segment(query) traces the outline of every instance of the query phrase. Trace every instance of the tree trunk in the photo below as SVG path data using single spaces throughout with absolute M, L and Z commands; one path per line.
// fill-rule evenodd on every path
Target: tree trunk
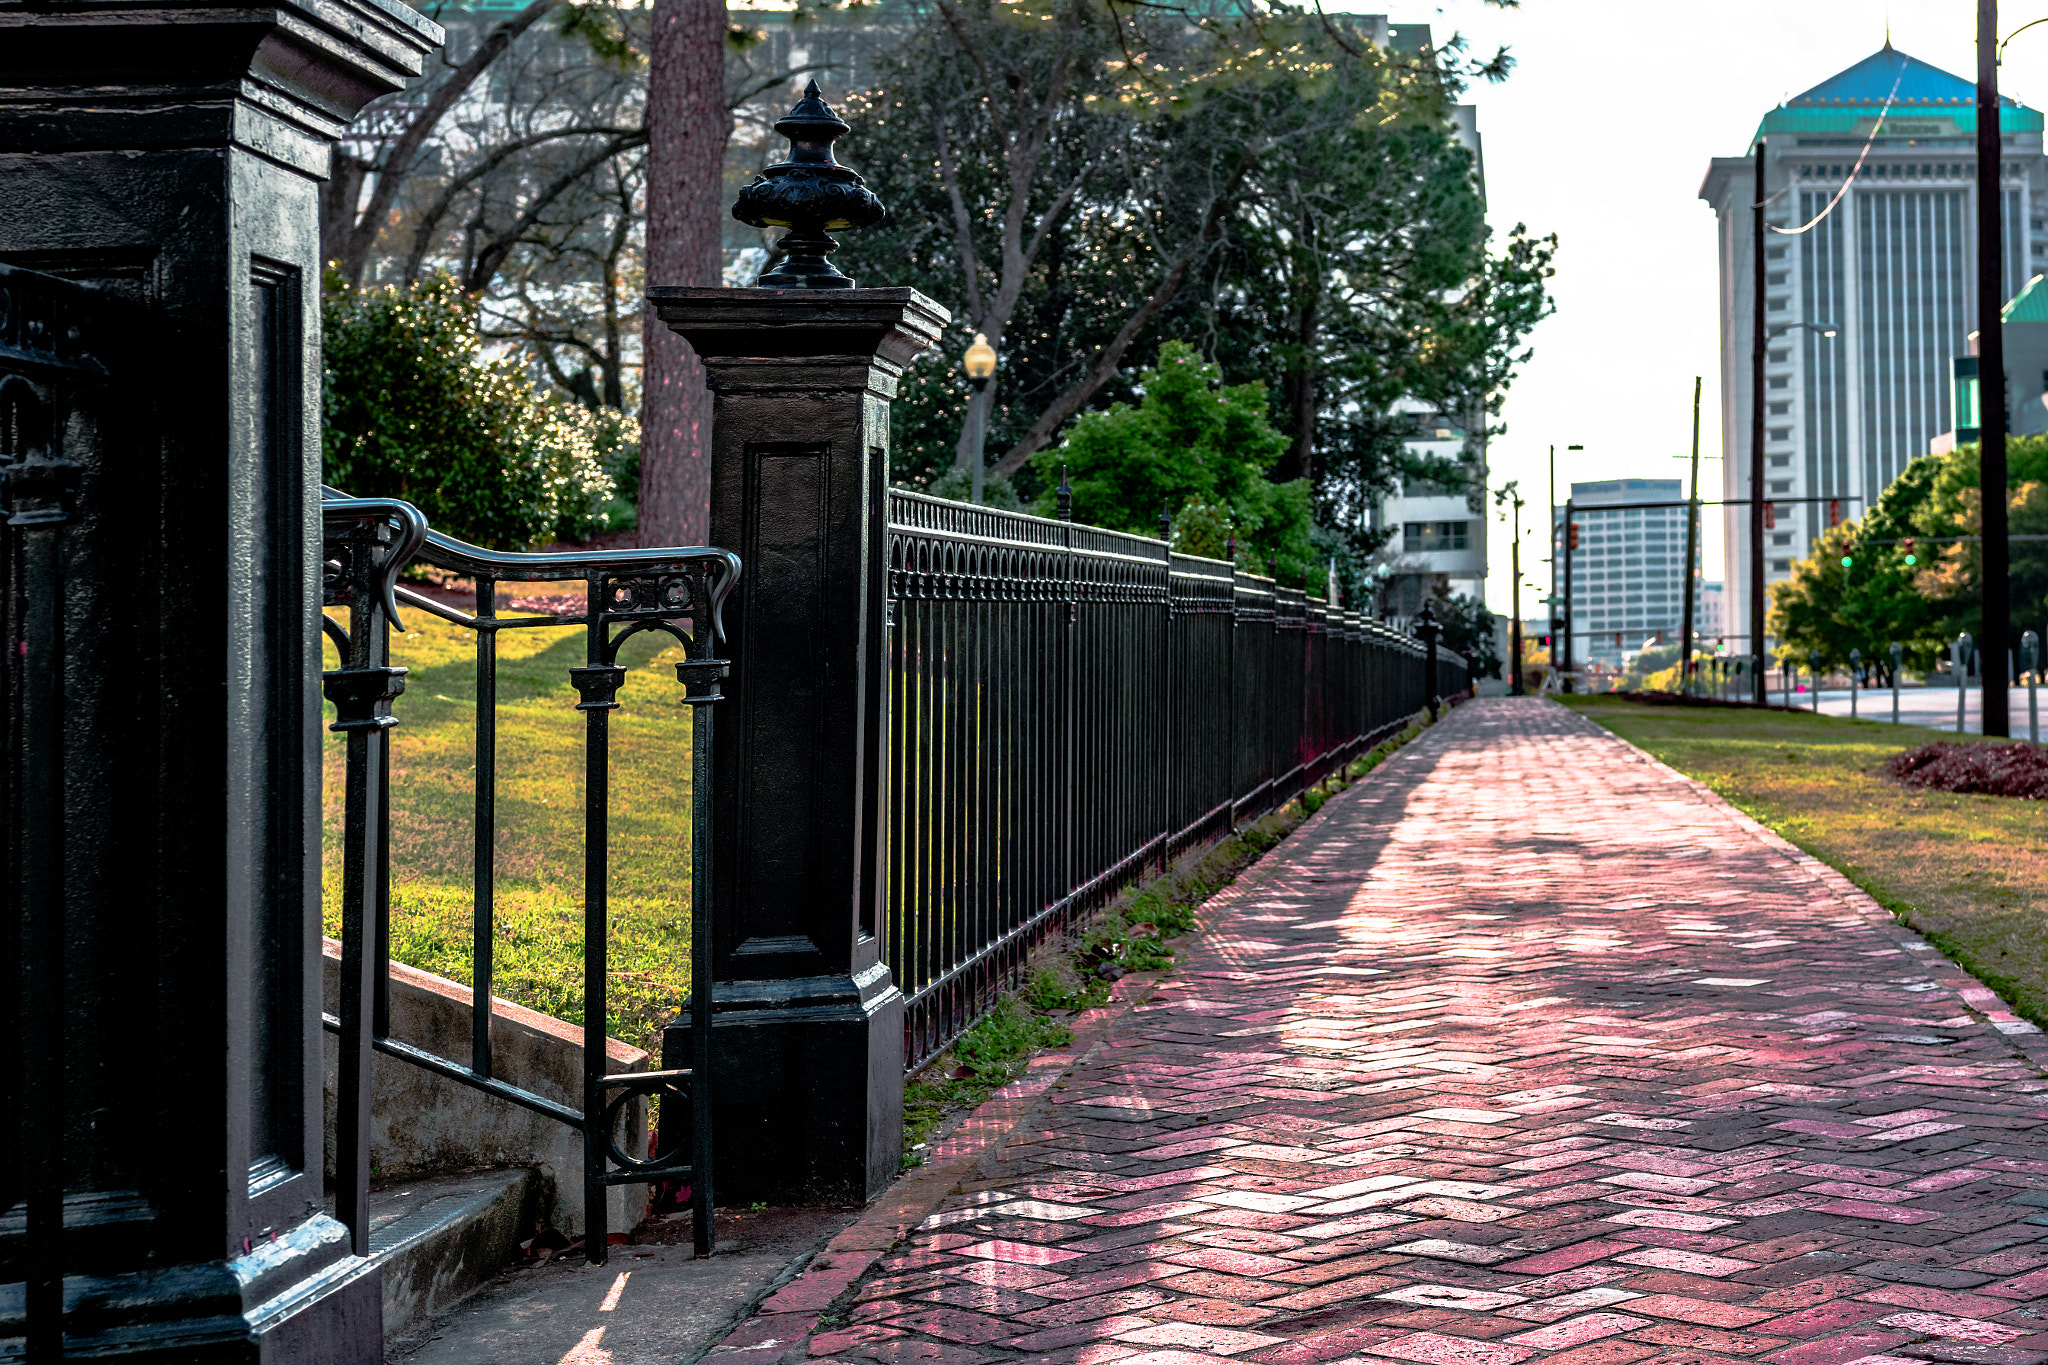
M 1306 207 L 1299 217 L 1294 255 L 1295 289 L 1300 299 L 1294 339 L 1298 354 L 1284 378 L 1291 445 L 1272 474 L 1276 483 L 1314 477 L 1314 444 L 1318 413 L 1317 398 L 1319 309 L 1323 277 L 1317 244 L 1316 223 Z
M 725 97 L 725 40 L 729 22 L 724 0 L 657 0 L 653 16 L 647 122 L 650 137 L 647 200 L 647 284 L 652 285 L 716 285 L 722 272 L 723 159 L 733 122 Z M 709 462 L 712 404 L 701 363 L 689 344 L 644 308 L 641 478 L 638 509 L 639 541 L 648 546 L 703 544 L 708 536 Z

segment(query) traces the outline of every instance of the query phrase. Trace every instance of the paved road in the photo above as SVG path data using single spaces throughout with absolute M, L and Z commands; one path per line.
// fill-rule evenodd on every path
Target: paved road
M 1954 734 L 1957 711 L 1957 693 L 1953 687 L 1901 688 L 1900 724 L 1925 726 Z M 1891 720 L 1891 692 L 1887 689 L 1863 691 L 1856 699 L 1857 714 L 1864 719 Z M 2009 694 L 2009 723 L 2012 736 L 2024 739 L 2029 733 L 2027 696 L 2024 688 L 2013 688 Z M 1851 694 L 1846 690 L 1824 689 L 1820 695 L 1820 712 L 1845 717 L 1851 714 Z M 1965 733 L 1982 734 L 1981 692 L 1973 687 L 1967 692 L 1964 703 Z M 2048 692 L 2037 697 L 2041 723 L 2048 724 Z M 1794 693 L 1794 705 L 1812 706 L 1812 693 Z M 1774 690 L 1770 697 L 1775 703 L 1784 701 L 1783 692 Z
M 1219 901 L 1186 966 L 991 1152 L 970 1181 L 842 1301 L 844 1319 L 791 1358 L 951 1364 L 985 1360 L 1183 1365 L 1210 1361 L 1598 1365 L 1762 1359 L 1778 1365 L 1905 1365 L 1914 1360 L 2040 1365 L 2048 1359 L 2048 1094 L 2032 1029 L 1835 877 L 1635 751 L 1548 701 L 1475 701 L 1335 801 Z

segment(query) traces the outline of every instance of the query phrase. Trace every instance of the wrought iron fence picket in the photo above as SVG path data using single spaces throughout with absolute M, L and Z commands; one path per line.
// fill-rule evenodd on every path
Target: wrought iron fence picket
M 1174 552 L 1162 541 L 895 491 L 889 494 L 889 857 L 881 949 L 905 998 L 905 1064 L 920 1067 L 1020 981 L 1031 950 L 1181 851 L 1270 810 L 1380 741 L 1425 707 L 1421 642 L 1223 562 Z M 1467 687 L 1463 659 L 1439 655 L 1447 693 Z

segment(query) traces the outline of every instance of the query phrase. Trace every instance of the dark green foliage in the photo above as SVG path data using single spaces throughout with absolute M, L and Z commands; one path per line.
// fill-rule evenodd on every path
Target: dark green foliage
M 612 524 L 606 505 L 616 492 L 605 462 L 621 465 L 637 450 L 639 432 L 631 416 L 608 409 L 595 413 L 537 387 L 516 362 L 484 357 L 473 303 L 451 278 L 439 274 L 412 286 L 331 292 L 325 307 L 324 479 L 356 496 L 394 496 L 416 503 L 436 529 L 495 549 L 523 549 L 557 538 L 579 540 Z
M 1019 1076 L 1032 1054 L 1043 1048 L 1065 1046 L 1073 1036 L 1066 1026 L 1020 1006 L 1014 998 L 1003 999 L 957 1039 L 944 1059 L 922 1078 L 906 1083 L 904 1105 L 906 1149 L 922 1147 L 949 1111 L 980 1103 L 992 1091 Z M 915 1165 L 921 1158 L 906 1157 L 906 1164 Z M 940 1070 L 950 1064 L 951 1073 Z
M 1173 8 L 961 4 L 924 26 L 884 65 L 874 95 L 849 101 L 845 159 L 865 174 L 892 211 L 887 225 L 849 238 L 838 260 L 866 284 L 911 284 L 952 308 L 956 325 L 905 381 L 894 411 L 895 479 L 922 488 L 952 465 L 969 395 L 957 359 L 984 316 L 1002 317 L 1001 366 L 987 444 L 992 465 L 1087 381 L 1106 349 L 1130 346 L 1082 410 L 1133 399 L 1132 361 L 1184 337 L 1234 386 L 1260 380 L 1280 447 L 1274 482 L 1307 477 L 1327 542 L 1283 552 L 1283 575 L 1375 548 L 1366 511 L 1404 473 L 1462 485 L 1465 464 L 1421 468 L 1403 448 L 1410 425 L 1391 406 L 1405 396 L 1436 403 L 1477 438 L 1507 387 L 1528 331 L 1547 311 L 1552 242 L 1517 230 L 1492 254 L 1472 162 L 1448 120 L 1465 70 L 1448 52 L 1424 61 L 1375 49 L 1346 18 L 1204 10 L 1199 24 Z M 1016 474 L 1020 494 L 1036 500 L 1058 477 L 1041 455 Z M 1043 100 L 1050 111 L 1041 134 L 1023 129 Z M 963 272 L 962 231 L 974 242 L 975 271 Z M 1145 73 L 1125 65 L 1131 52 L 1145 52 Z M 1021 181 L 1017 148 L 1036 158 Z M 1156 529 L 1157 505 L 1145 509 L 1143 530 Z

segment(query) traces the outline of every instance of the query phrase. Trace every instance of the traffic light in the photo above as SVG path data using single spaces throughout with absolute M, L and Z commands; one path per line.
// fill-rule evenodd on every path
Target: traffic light
M 1841 560 L 1841 565 L 1845 570 L 1851 567 L 1853 563 L 1853 558 L 1845 554 Z
M 1828 504 L 1828 526 L 1832 528 L 1840 525 L 1842 521 L 1842 507 L 1840 499 L 1831 499 Z
M 1914 547 L 1916 542 L 1910 537 L 1902 540 L 1901 545 L 1904 552 L 1904 564 L 1909 567 L 1914 566 L 1917 561 Z
M 1766 530 L 1775 530 L 1776 523 L 1774 503 L 1765 502 L 1763 509 L 1763 522 Z
M 1571 522 L 1568 529 L 1568 549 L 1574 551 L 1579 548 L 1580 536 L 1580 527 L 1578 523 Z

